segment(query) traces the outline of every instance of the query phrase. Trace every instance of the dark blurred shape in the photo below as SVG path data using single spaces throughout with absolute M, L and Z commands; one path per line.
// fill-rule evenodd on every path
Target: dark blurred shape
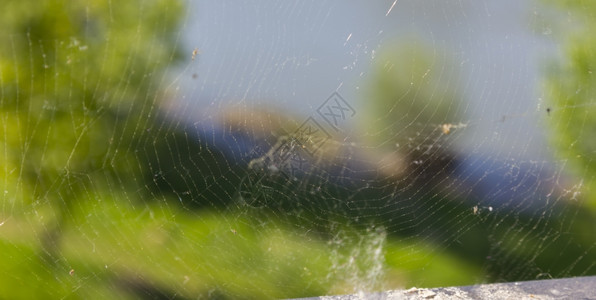
M 113 284 L 127 294 L 133 296 L 137 299 L 155 300 L 178 299 L 189 299 L 182 296 L 178 292 L 169 290 L 165 287 L 159 288 L 155 283 L 151 283 L 139 277 L 120 277 L 112 282 Z
M 303 153 L 303 146 L 296 146 L 290 150 L 301 153 L 301 170 L 289 170 L 291 155 L 276 152 L 298 123 L 287 115 L 263 110 L 231 110 L 222 113 L 212 122 L 197 122 L 181 128 L 172 128 L 164 133 L 156 133 L 143 143 L 144 149 L 140 152 L 150 171 L 146 177 L 153 185 L 153 192 L 174 196 L 186 207 L 224 207 L 236 201 L 241 195 L 256 194 L 266 197 L 267 193 L 276 194 L 276 206 L 286 202 L 301 206 L 317 203 L 324 206 L 322 213 L 331 206 L 335 208 L 347 205 L 346 210 L 358 210 L 365 206 L 369 210 L 385 206 L 391 198 L 415 199 L 421 197 L 420 190 L 431 191 L 453 198 L 464 198 L 466 207 L 479 206 L 528 212 L 544 208 L 543 200 L 547 197 L 559 197 L 561 192 L 555 184 L 556 175 L 546 163 L 509 161 L 478 155 L 460 155 L 440 147 L 410 147 L 406 154 L 396 150 L 386 151 L 369 147 L 359 141 L 331 139 L 312 155 Z

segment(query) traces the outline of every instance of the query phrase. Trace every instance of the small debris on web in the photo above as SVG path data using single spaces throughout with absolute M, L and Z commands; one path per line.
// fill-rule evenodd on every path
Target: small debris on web
M 446 123 L 445 124 L 441 124 L 439 127 L 442 131 L 444 135 L 446 135 L 450 133 L 452 129 L 455 129 L 467 127 L 467 124 L 463 123 L 456 124 Z
M 450 133 L 451 125 L 452 124 L 443 124 L 441 127 L 441 128 L 443 132 L 443 134 L 447 135 L 448 134 Z
M 194 61 L 197 55 L 201 53 L 200 52 L 198 48 L 194 48 L 193 52 L 192 53 L 192 60 Z
M 488 210 L 486 211 L 491 212 L 493 211 L 493 207 L 492 206 L 484 207 L 480 207 L 477 205 L 472 208 L 472 211 L 475 216 L 476 215 L 480 214 L 483 211 Z

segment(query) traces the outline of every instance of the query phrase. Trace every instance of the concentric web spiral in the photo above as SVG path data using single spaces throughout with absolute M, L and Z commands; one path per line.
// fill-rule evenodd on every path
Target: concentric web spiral
M 9 0 L 0 11 L 0 179 L 2 183 L 0 218 L 0 295 L 9 298 L 285 298 L 373 292 L 399 288 L 443 286 L 596 275 L 595 193 L 596 183 L 596 122 L 594 69 L 596 41 L 590 31 L 596 6 L 590 2 L 544 1 L 382 1 L 378 2 L 310 1 L 257 2 L 136 0 L 123 3 L 111 1 Z

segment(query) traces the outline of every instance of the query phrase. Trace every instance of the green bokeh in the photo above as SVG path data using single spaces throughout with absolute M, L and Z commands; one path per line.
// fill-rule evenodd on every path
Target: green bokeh
M 562 11 L 567 17 L 554 25 L 559 29 L 563 29 L 556 37 L 561 43 L 560 49 L 564 55 L 558 60 L 551 62 L 547 71 L 547 80 L 545 84 L 549 112 L 546 121 L 550 131 L 549 138 L 559 158 L 568 164 L 570 171 L 576 178 L 579 193 L 572 195 L 575 200 L 580 200 L 596 212 L 596 109 L 594 109 L 596 94 L 596 38 L 592 33 L 595 24 L 596 3 L 592 1 L 562 1 L 552 0 L 546 1 Z

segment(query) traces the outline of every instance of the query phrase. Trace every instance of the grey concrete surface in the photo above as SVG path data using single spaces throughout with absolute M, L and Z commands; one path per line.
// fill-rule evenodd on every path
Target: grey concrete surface
M 596 276 L 591 276 L 587 277 L 582 277 L 505 283 L 485 284 L 457 287 L 434 288 L 430 289 L 418 288 L 412 288 L 405 290 L 392 290 L 384 292 L 374 293 L 364 293 L 351 295 L 329 296 L 325 296 L 303 299 L 338 300 L 375 299 L 405 299 L 409 300 L 426 299 L 438 300 L 439 299 L 558 299 L 596 299 Z

